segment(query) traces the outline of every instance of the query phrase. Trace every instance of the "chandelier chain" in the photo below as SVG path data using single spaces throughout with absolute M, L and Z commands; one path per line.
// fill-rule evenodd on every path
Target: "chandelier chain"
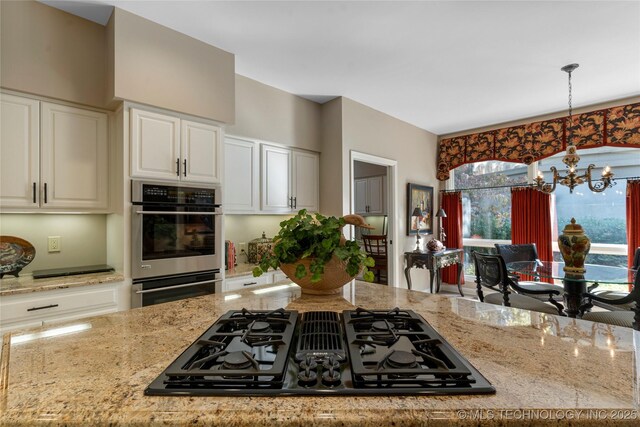
M 569 113 L 570 123 L 572 120 L 572 90 L 571 71 L 569 71 L 568 74 L 568 83 L 569 95 L 568 99 Z

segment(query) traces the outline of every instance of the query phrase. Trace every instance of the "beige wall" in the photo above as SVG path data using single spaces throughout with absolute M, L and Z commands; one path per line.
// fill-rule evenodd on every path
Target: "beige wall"
M 107 31 L 112 37 L 113 51 L 109 53 L 109 68 L 113 70 L 113 82 L 108 85 L 110 89 L 109 98 L 124 99 L 232 124 L 235 119 L 235 66 L 234 55 L 202 42 L 115 7 Z
M 106 81 L 106 36 L 103 26 L 34 1 L 1 1 L 0 6 L 0 50 L 1 54 L 0 67 L 0 86 L 6 88 L 97 107 L 105 107 Z
M 350 165 L 351 151 L 355 151 L 397 161 L 396 206 L 397 229 L 398 234 L 394 243 L 397 245 L 396 278 L 390 281 L 400 286 L 406 286 L 400 274 L 403 263 L 403 252 L 415 249 L 415 237 L 406 236 L 406 187 L 408 182 L 437 187 L 435 163 L 437 136 L 431 133 L 349 99 L 342 97 L 323 105 L 321 173 L 321 211 L 326 214 L 339 215 L 349 213 L 351 200 L 350 175 Z M 412 278 L 415 283 L 428 280 L 428 274 L 422 270 L 412 271 Z
M 236 75 L 236 119 L 235 124 L 227 127 L 226 133 L 230 135 L 252 138 L 284 144 L 290 146 L 317 151 L 321 149 L 320 138 L 321 106 L 314 102 L 294 95 L 240 75 Z
M 23 270 L 23 274 L 30 274 L 35 270 L 83 266 L 107 263 L 106 244 L 106 215 L 73 215 L 51 214 L 1 214 L 0 219 L 0 234 L 19 237 L 31 243 L 36 250 L 36 255 L 33 261 Z M 47 236 L 60 236 L 61 252 L 47 253 Z
M 321 128 L 321 134 L 322 152 L 320 158 L 320 212 L 326 215 L 330 215 L 339 216 L 343 215 L 343 176 L 342 163 L 343 159 L 342 142 L 342 98 L 337 98 L 322 105 Z
M 412 250 L 415 237 L 406 237 L 406 226 L 405 222 L 406 208 L 406 188 L 408 182 L 436 187 L 437 183 L 435 166 L 436 146 L 437 139 L 436 135 L 346 98 L 343 98 L 343 142 L 342 149 L 343 155 L 342 166 L 344 175 L 349 176 L 349 157 L 352 150 L 393 160 L 398 161 L 396 195 L 398 202 L 398 229 L 402 244 L 401 248 L 405 250 Z M 349 209 L 348 204 L 344 209 Z
M 362 178 L 378 176 L 382 175 L 386 175 L 387 171 L 385 166 L 378 165 L 357 161 L 356 161 L 354 165 L 354 179 Z

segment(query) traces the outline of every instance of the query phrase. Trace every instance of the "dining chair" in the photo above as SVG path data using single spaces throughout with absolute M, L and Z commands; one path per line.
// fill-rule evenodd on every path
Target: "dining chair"
M 535 243 L 529 244 L 495 244 L 497 254 L 502 256 L 505 264 L 512 262 L 525 261 L 529 261 L 533 262 L 538 261 L 537 249 Z M 562 288 L 553 284 L 537 281 L 521 281 L 517 275 L 510 275 L 511 279 L 517 282 L 520 287 L 528 291 L 551 290 L 556 290 L 561 293 L 553 299 L 562 300 Z M 546 301 L 546 296 L 543 294 L 532 297 Z
M 504 260 L 501 255 L 495 255 L 481 254 L 472 250 L 472 257 L 474 262 L 476 277 L 476 288 L 478 297 L 481 302 L 485 302 L 551 314 L 563 315 L 564 306 L 554 299 L 554 298 L 560 295 L 560 291 L 556 289 L 548 290 L 536 290 L 526 291 L 518 286 L 519 285 L 509 277 Z M 524 293 L 538 296 L 542 295 L 546 295 L 548 303 L 526 295 Z M 483 291 L 483 287 L 496 291 L 485 295 Z M 513 293 L 512 289 L 518 293 Z
M 636 330 L 640 330 L 640 274 L 636 274 L 631 292 L 625 295 L 621 298 L 608 298 L 588 292 L 583 295 L 586 301 L 579 309 L 579 315 L 580 319 L 632 328 Z M 585 312 L 592 308 L 596 301 L 612 306 L 624 306 L 629 307 L 627 310 L 611 311 Z
M 618 299 L 623 298 L 629 293 L 627 292 L 615 290 L 597 290 L 598 284 L 594 284 L 588 288 L 588 292 L 598 296 L 610 299 Z M 633 303 L 613 305 L 595 299 L 592 304 L 610 311 L 626 311 L 633 308 Z M 640 269 L 640 246 L 635 251 L 631 269 L 635 271 L 634 275 L 638 276 L 638 269 Z
M 362 235 L 365 251 L 370 257 L 374 259 L 375 265 L 372 267 L 367 268 L 374 273 L 374 282 L 383 284 L 387 284 L 388 280 L 387 273 L 388 266 L 387 259 L 387 239 L 386 235 Z

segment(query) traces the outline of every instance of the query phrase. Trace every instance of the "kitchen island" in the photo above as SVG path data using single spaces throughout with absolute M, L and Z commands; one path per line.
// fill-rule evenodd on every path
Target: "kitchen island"
M 541 424 L 591 425 L 618 422 L 637 426 L 639 405 L 637 356 L 638 333 L 628 329 L 481 303 L 473 300 L 436 295 L 355 281 L 344 287 L 342 295 L 326 297 L 301 295 L 299 287 L 282 281 L 275 285 L 178 301 L 5 335 L 2 348 L 0 402 L 0 425 L 32 425 L 38 423 L 50 425 L 220 425 L 224 426 L 315 425 L 399 426 L 410 425 L 478 425 L 480 421 L 506 425 Z M 493 395 L 416 396 L 369 396 L 161 397 L 144 395 L 144 389 L 188 346 L 220 316 L 232 309 L 269 310 L 281 307 L 301 311 L 323 310 L 340 311 L 360 306 L 372 309 L 404 308 L 419 313 L 489 380 L 498 391 Z

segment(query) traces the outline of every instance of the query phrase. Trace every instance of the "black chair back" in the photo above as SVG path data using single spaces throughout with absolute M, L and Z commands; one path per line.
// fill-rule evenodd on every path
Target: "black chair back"
M 636 270 L 640 269 L 640 247 L 637 247 L 635 251 L 632 267 L 632 269 Z
M 376 256 L 387 256 L 387 237 L 384 235 L 362 235 L 362 239 L 364 244 L 365 250 L 369 255 Z
M 486 287 L 501 293 L 504 306 L 511 306 L 510 299 L 511 289 L 521 294 L 526 294 L 536 296 L 547 296 L 547 302 L 551 303 L 555 308 L 559 315 L 563 315 L 564 306 L 558 302 L 553 298 L 559 296 L 561 291 L 552 289 L 528 290 L 522 287 L 508 275 L 505 262 L 501 255 L 496 255 L 482 254 L 472 250 L 476 275 L 476 290 L 480 301 L 484 302 L 484 296 L 482 291 L 482 287 Z M 523 297 L 517 296 L 521 302 Z
M 536 261 L 538 258 L 537 249 L 535 243 L 530 244 L 495 244 L 497 253 L 502 256 L 502 257 L 506 265 L 511 262 L 526 261 Z
M 388 280 L 387 275 L 388 262 L 387 259 L 387 237 L 384 235 L 362 235 L 365 251 L 374 260 L 375 266 L 368 268 L 373 272 L 376 283 L 386 284 Z
M 476 289 L 479 300 L 483 302 L 485 298 L 481 287 L 486 287 L 495 291 L 501 292 L 503 295 L 504 305 L 509 306 L 508 296 L 509 292 L 507 282 L 507 274 L 505 265 L 503 259 L 498 255 L 481 254 L 475 251 L 471 252 L 474 261 L 476 280 Z

